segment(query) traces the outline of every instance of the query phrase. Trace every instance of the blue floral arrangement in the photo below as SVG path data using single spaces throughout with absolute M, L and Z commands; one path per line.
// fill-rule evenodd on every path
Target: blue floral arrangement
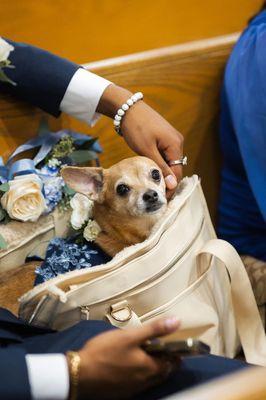
M 57 132 L 51 132 L 46 122 L 42 120 L 38 135 L 34 138 L 19 146 L 11 155 L 5 164 L 0 156 L 0 223 L 6 223 L 13 219 L 25 222 L 29 221 L 33 222 L 37 221 L 40 216 L 51 212 L 58 206 L 62 211 L 70 207 L 70 202 L 75 192 L 66 185 L 60 175 L 61 168 L 67 165 L 85 165 L 93 161 L 98 165 L 98 155 L 102 150 L 97 139 L 87 135 L 67 130 L 61 130 Z M 33 159 L 25 158 L 17 160 L 18 156 L 29 150 L 38 150 Z M 0 249 L 7 247 L 4 238 L 0 235 Z
M 77 242 L 75 236 L 64 239 L 62 238 L 53 238 L 50 242 L 48 246 L 45 259 L 41 265 L 35 269 L 36 276 L 35 285 L 37 285 L 70 271 L 93 267 L 97 265 L 104 264 L 111 260 L 111 257 L 106 254 L 97 244 L 91 241 Z

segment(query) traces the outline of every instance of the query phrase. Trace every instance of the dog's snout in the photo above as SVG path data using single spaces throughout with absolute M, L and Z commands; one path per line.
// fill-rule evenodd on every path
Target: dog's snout
M 151 204 L 154 203 L 158 201 L 158 193 L 154 190 L 148 189 L 150 190 L 148 190 L 143 194 L 143 198 L 144 202 L 149 203 L 147 204 Z

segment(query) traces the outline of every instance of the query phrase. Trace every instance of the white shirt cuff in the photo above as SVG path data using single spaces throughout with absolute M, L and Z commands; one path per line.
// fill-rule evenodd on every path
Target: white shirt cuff
M 83 121 L 92 126 L 94 125 L 100 116 L 101 115 L 95 112 L 100 99 L 104 91 L 112 82 L 105 79 L 82 68 L 80 68 L 74 74 L 68 86 L 60 105 L 60 110 L 70 115 L 79 120 Z
M 26 357 L 26 362 L 28 370 L 29 381 L 31 390 L 31 396 L 33 400 L 66 400 L 69 395 L 69 375 L 68 366 L 66 358 L 63 354 L 28 354 Z

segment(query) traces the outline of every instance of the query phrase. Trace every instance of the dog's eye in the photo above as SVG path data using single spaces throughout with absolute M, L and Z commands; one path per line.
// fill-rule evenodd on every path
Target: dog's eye
M 130 190 L 129 186 L 128 186 L 125 184 L 119 184 L 116 189 L 117 194 L 120 196 L 126 196 Z
M 159 170 L 155 169 L 151 171 L 151 176 L 154 181 L 159 182 L 161 180 L 161 176 Z

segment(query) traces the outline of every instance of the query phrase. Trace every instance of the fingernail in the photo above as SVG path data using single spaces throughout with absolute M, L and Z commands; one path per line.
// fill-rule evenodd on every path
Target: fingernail
M 168 189 L 173 189 L 177 186 L 177 182 L 176 178 L 172 175 L 169 175 L 165 177 L 165 182 Z
M 175 317 L 170 317 L 172 318 L 167 318 L 165 321 L 165 327 L 170 330 L 175 330 L 179 325 L 179 320 Z

